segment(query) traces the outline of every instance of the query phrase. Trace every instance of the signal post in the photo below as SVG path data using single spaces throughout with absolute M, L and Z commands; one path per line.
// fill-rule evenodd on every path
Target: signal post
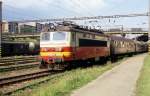
M 150 0 L 149 1 L 149 12 L 148 12 L 149 24 L 148 37 L 148 42 L 149 48 L 148 46 L 149 56 L 150 54 Z
M 2 45 L 2 0 L 0 0 L 0 59 L 2 55 L 1 51 Z

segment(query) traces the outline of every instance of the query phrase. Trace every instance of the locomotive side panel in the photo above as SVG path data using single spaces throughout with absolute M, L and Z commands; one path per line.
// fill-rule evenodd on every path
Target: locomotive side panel
M 75 59 L 78 60 L 84 60 L 92 58 L 101 57 L 105 57 L 109 56 L 110 52 L 109 47 L 109 42 L 108 37 L 100 35 L 85 33 L 76 32 L 76 51 L 74 52 L 75 56 Z

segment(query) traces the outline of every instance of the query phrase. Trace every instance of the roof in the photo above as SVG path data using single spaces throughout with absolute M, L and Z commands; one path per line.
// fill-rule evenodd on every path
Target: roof
M 134 42 L 134 40 L 122 37 L 116 36 L 110 36 L 111 40 L 118 40 L 123 41 Z

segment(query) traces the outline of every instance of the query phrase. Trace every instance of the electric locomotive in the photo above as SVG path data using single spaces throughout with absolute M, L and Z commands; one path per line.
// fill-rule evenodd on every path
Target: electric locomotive
M 41 66 L 45 66 L 46 64 L 46 68 L 48 66 L 53 67 L 57 64 L 58 64 L 65 67 L 72 63 L 70 63 L 70 62 L 82 60 L 92 60 L 97 61 L 101 58 L 103 57 L 104 58 L 108 57 L 110 54 L 110 38 L 102 33 L 101 31 L 90 30 L 86 30 L 81 28 L 78 26 L 73 26 L 75 27 L 69 26 L 58 26 L 60 27 L 55 29 L 57 30 L 50 32 L 42 32 L 41 35 L 40 48 Z

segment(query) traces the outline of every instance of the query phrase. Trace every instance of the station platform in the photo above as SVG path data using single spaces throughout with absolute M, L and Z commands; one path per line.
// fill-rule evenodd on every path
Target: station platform
M 138 55 L 130 58 L 124 61 L 119 65 L 113 68 L 112 70 L 108 71 L 99 77 L 95 80 L 86 85 L 79 89 L 74 91 L 71 96 L 134 96 L 135 94 L 136 83 L 140 74 L 140 70 L 141 70 L 144 63 L 144 58 L 148 55 L 146 54 L 141 54 L 143 55 Z

